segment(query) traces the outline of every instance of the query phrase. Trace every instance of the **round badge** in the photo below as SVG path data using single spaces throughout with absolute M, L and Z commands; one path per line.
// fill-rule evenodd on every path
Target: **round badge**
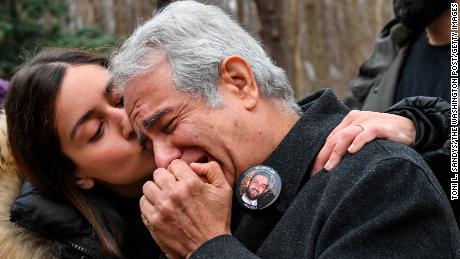
M 241 175 L 237 183 L 235 193 L 240 204 L 248 209 L 257 210 L 263 209 L 269 206 L 275 202 L 279 195 L 281 190 L 281 179 L 278 173 L 273 168 L 262 165 L 249 168 Z

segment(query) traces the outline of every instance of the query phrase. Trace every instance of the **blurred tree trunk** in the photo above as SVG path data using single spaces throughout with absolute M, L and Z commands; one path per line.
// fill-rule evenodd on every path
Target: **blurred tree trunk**
M 384 0 L 344 0 L 340 1 L 324 0 L 255 0 L 262 27 L 260 31 L 260 37 L 266 49 L 278 65 L 285 69 L 298 98 L 302 97 L 321 88 L 327 87 L 334 88 L 339 97 L 343 97 L 348 89 L 348 84 L 357 72 L 359 66 L 370 54 L 377 33 L 391 17 L 391 2 Z
M 70 30 L 80 29 L 89 26 L 97 26 L 105 33 L 119 35 L 123 35 L 132 32 L 137 25 L 142 22 L 151 17 L 156 9 L 157 0 L 144 0 L 140 1 L 132 0 L 67 0 L 69 7 L 71 18 L 68 26 Z
M 262 27 L 260 31 L 260 36 L 265 48 L 270 54 L 277 65 L 285 69 L 287 74 L 296 93 L 304 93 L 308 90 L 305 84 L 305 76 L 302 58 L 302 37 L 305 31 L 305 27 L 303 23 L 299 21 L 303 15 L 303 11 L 301 7 L 301 1 L 295 0 L 287 0 L 283 1 L 271 0 L 255 0 Z
M 285 69 L 298 98 L 302 97 L 318 89 L 325 87 L 333 88 L 339 97 L 345 96 L 349 83 L 356 74 L 359 66 L 369 55 L 378 32 L 392 16 L 392 2 L 387 0 L 343 0 L 339 1 L 331 0 L 199 0 L 199 2 L 216 5 L 239 20 L 240 24 L 263 43 L 264 47 L 269 53 L 277 65 Z M 154 15 L 157 9 L 176 0 L 65 0 L 69 3 L 72 19 L 68 25 L 69 29 L 78 29 L 87 26 L 97 25 L 103 32 L 118 35 L 126 35 L 132 32 L 136 26 Z
M 260 37 L 264 45 L 265 49 L 269 52 L 271 56 L 276 62 L 280 66 L 286 68 L 289 64 L 288 55 L 284 54 L 287 50 L 286 41 L 282 40 L 283 35 L 280 35 L 284 32 L 283 15 L 283 1 L 275 0 L 255 0 L 260 20 L 263 26 L 260 30 Z

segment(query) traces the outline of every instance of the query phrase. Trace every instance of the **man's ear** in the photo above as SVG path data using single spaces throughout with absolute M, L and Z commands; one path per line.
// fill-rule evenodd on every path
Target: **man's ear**
M 245 108 L 251 110 L 256 107 L 259 97 L 259 92 L 257 84 L 251 67 L 247 61 L 243 58 L 239 56 L 230 56 L 222 61 L 220 68 L 220 75 L 219 86 L 222 91 L 229 91 L 242 101 Z

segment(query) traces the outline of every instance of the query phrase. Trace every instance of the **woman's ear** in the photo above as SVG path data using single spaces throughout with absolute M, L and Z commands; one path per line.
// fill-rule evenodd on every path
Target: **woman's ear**
M 229 91 L 242 101 L 245 108 L 250 110 L 256 107 L 259 97 L 259 93 L 257 84 L 251 67 L 247 61 L 243 58 L 239 56 L 229 56 L 222 61 L 220 68 L 220 75 L 219 86 L 220 90 L 225 91 Z
M 87 190 L 93 188 L 95 184 L 95 181 L 93 179 L 87 178 L 77 178 L 76 183 L 79 188 Z

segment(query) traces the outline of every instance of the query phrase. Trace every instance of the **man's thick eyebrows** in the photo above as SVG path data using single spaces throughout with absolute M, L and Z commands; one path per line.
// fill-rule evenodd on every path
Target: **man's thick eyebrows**
M 88 111 L 80 117 L 72 128 L 70 136 L 71 140 L 73 140 L 79 127 L 91 118 L 95 112 L 95 109 L 92 109 Z
M 173 111 L 173 108 L 171 107 L 165 107 L 159 109 L 142 121 L 142 126 L 146 129 L 148 129 L 152 127 L 159 122 L 160 119 L 165 115 Z

